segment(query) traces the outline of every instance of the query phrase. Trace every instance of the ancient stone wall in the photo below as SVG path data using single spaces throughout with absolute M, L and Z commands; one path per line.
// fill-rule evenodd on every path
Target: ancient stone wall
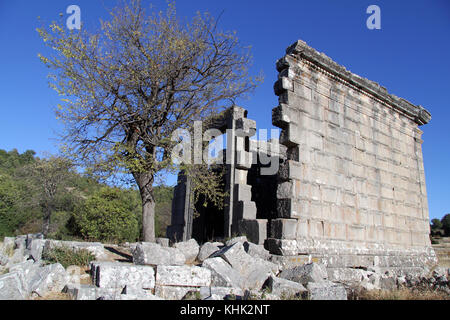
M 270 221 L 270 238 L 266 242 L 272 252 L 282 255 L 314 255 L 330 266 L 418 266 L 436 261 L 429 239 L 429 219 L 421 143 L 421 131 L 418 126 L 427 123 L 432 116 L 424 109 L 388 93 L 386 89 L 373 82 L 353 74 L 324 55 L 307 46 L 305 42 L 299 41 L 288 48 L 284 57 L 277 62 L 279 78 L 274 87 L 276 93 L 279 97 L 279 106 L 273 110 L 273 124 L 281 128 L 280 143 L 286 146 L 288 160 L 282 163 L 278 176 L 277 200 L 278 218 Z

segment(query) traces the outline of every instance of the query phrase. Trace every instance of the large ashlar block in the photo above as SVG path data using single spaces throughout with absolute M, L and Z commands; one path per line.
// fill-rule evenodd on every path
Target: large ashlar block
M 250 220 L 256 219 L 256 214 L 257 210 L 255 202 L 243 201 L 238 201 L 235 205 L 234 209 L 234 213 L 236 221 L 243 220 L 243 219 Z
M 267 219 L 256 219 L 252 220 L 241 220 L 238 222 L 239 226 L 239 233 L 245 235 L 250 242 L 257 244 L 264 244 L 264 242 L 267 237 Z
M 234 187 L 235 195 L 235 200 L 238 201 L 251 201 L 251 195 L 252 197 L 251 190 L 251 186 L 246 184 L 235 184 L 235 189 Z
M 271 236 L 272 238 L 283 239 L 296 239 L 297 233 L 297 220 L 295 219 L 275 219 L 271 221 Z

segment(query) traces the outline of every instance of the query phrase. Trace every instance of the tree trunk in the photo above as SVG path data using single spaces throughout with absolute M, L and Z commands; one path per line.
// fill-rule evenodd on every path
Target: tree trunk
M 43 225 L 42 232 L 45 238 L 46 238 L 49 232 L 50 226 L 52 209 L 51 209 L 50 205 L 47 205 L 46 207 L 46 211 L 44 214 L 43 221 Z
M 153 175 L 146 173 L 133 174 L 138 185 L 141 197 L 142 202 L 143 232 L 143 240 L 146 242 L 155 242 L 155 201 L 153 195 Z

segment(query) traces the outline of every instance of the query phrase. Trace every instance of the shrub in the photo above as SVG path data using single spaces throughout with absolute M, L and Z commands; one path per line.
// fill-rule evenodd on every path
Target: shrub
M 74 249 L 62 246 L 58 246 L 51 249 L 44 251 L 42 257 L 46 262 L 53 263 L 59 263 L 65 268 L 72 265 L 81 266 L 88 266 L 91 261 L 95 260 L 96 256 L 89 251 L 85 249 Z
M 104 187 L 97 191 L 84 202 L 75 208 L 73 218 L 74 227 L 79 235 L 85 239 L 99 241 L 115 242 L 136 241 L 139 236 L 138 221 L 136 212 L 137 206 L 130 194 L 120 189 Z

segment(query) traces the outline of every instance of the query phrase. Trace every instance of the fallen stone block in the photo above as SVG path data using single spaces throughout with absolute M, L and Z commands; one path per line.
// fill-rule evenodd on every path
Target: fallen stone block
M 33 276 L 30 282 L 29 288 L 32 293 L 35 293 L 41 297 L 51 292 L 60 292 L 66 285 L 70 278 L 61 264 L 57 263 L 39 268 Z
M 186 260 L 185 256 L 179 249 L 175 248 L 170 248 L 162 247 L 158 244 L 154 243 L 138 243 L 133 253 L 133 262 L 138 265 L 184 265 Z
M 397 288 L 396 280 L 395 277 L 391 276 L 387 276 L 383 275 L 379 280 L 379 287 L 383 290 L 392 290 Z
M 269 289 L 269 292 L 275 296 L 288 298 L 291 297 L 298 297 L 307 292 L 306 288 L 300 283 L 281 278 L 276 277 L 274 276 L 270 276 L 265 283 L 263 287 Z
M 96 287 L 92 285 L 80 284 L 76 285 L 72 284 L 69 284 L 64 287 L 62 291 L 65 293 L 69 294 L 71 296 L 73 300 L 96 300 Z
M 8 264 L 9 260 L 10 259 L 6 256 L 0 253 L 0 266 L 6 266 L 4 265 Z
M 244 286 L 244 280 L 240 273 L 231 267 L 226 261 L 219 257 L 215 257 L 213 258 L 208 258 L 202 263 L 202 267 L 206 268 L 211 270 L 211 283 L 213 286 L 224 287 L 239 287 L 239 288 Z
M 174 243 L 174 247 L 178 249 L 185 255 L 185 259 L 187 263 L 191 263 L 195 261 L 199 252 L 200 247 L 195 239 L 190 239 L 190 240 L 182 242 Z
M 248 242 L 247 237 L 245 236 L 238 236 L 240 237 L 235 237 L 226 241 L 225 245 L 228 247 L 233 245 L 234 244 L 239 242 L 241 243 Z
M 296 282 L 301 283 L 299 284 L 305 285 L 312 282 L 322 282 L 328 278 L 327 270 L 323 265 L 315 263 L 306 264 L 289 269 L 284 270 L 280 273 L 279 277 Z
M 32 242 L 35 240 L 42 240 L 44 239 L 44 235 L 41 233 L 37 233 L 35 234 L 27 234 L 26 237 L 26 249 L 31 250 Z
M 220 248 L 218 244 L 217 243 L 205 242 L 200 248 L 197 258 L 198 261 L 202 262 L 211 256 L 211 255 L 220 250 Z
M 277 274 L 279 269 L 277 265 L 259 258 L 253 257 L 246 253 L 242 242 L 237 242 L 229 246 L 225 247 L 212 256 L 219 256 L 231 265 L 231 267 L 237 271 L 241 275 L 244 280 L 243 288 L 252 289 L 260 289 L 264 283 L 271 274 Z
M 95 274 L 94 280 L 96 285 L 101 288 L 123 288 L 126 286 L 127 288 L 146 289 L 153 289 L 155 285 L 155 273 L 153 267 L 147 266 L 128 264 L 117 262 L 91 262 L 91 269 L 93 269 L 93 274 Z
M 260 258 L 268 261 L 271 257 L 271 255 L 269 251 L 265 249 L 263 245 L 258 245 L 251 242 L 244 242 L 243 244 L 245 252 L 249 254 L 251 256 L 255 258 Z
M 46 241 L 47 240 L 41 239 L 34 239 L 31 241 L 30 248 L 30 255 L 34 261 L 40 261 L 42 258 L 42 254 Z
M 342 284 L 337 284 L 327 280 L 328 281 L 315 282 L 311 282 L 307 284 L 307 288 L 309 293 L 308 296 L 310 300 L 347 300 L 347 293 L 345 288 Z
M 166 286 L 187 286 L 192 287 L 211 286 L 211 271 L 207 268 L 200 267 L 196 266 L 167 266 L 161 265 L 157 267 L 156 278 L 156 284 Z
M 24 300 L 29 298 L 27 286 L 25 286 L 25 282 L 22 275 L 18 272 L 11 272 L 0 276 L 0 300 Z
M 175 286 L 168 286 L 156 285 L 155 288 L 155 295 L 166 300 L 181 300 L 185 297 L 187 293 L 191 292 L 200 291 L 199 287 L 195 287 Z
M 28 284 L 32 281 L 35 276 L 39 271 L 42 266 L 39 262 L 36 263 L 32 260 L 27 260 L 27 261 L 13 265 L 9 267 L 9 272 L 20 272 L 23 276 L 27 288 L 28 288 Z

